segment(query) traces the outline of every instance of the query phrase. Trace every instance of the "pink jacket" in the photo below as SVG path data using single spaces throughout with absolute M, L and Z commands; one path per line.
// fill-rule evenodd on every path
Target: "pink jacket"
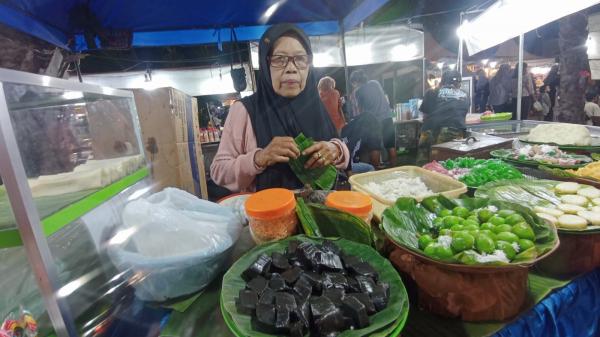
M 231 107 L 226 121 L 218 150 L 211 165 L 211 176 L 214 182 L 218 185 L 226 188 L 233 192 L 255 191 L 255 177 L 264 171 L 255 165 L 254 158 L 256 152 L 260 150 L 257 146 L 257 141 L 252 126 L 248 112 L 245 107 L 241 102 L 235 102 Z M 335 165 L 339 169 L 345 169 L 348 165 L 350 157 L 347 146 L 340 139 L 332 139 L 332 142 L 339 144 L 343 151 L 342 159 Z

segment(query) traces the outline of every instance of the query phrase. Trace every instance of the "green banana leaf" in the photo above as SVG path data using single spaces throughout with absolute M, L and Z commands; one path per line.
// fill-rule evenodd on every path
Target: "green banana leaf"
M 368 335 L 370 337 L 396 337 L 400 336 L 400 334 L 406 322 L 408 314 L 408 310 L 403 312 L 403 314 L 398 317 L 394 322 L 378 331 L 373 332 Z M 233 319 L 226 311 L 221 297 L 220 303 L 220 307 L 224 321 L 233 334 L 237 337 L 247 337 L 240 332 L 237 328 Z
M 551 168 L 544 166 L 539 166 L 538 168 L 539 170 L 559 179 L 566 179 L 583 184 L 589 184 L 594 186 L 599 187 L 600 181 L 599 179 L 589 176 L 582 176 L 574 174 L 565 170 Z M 596 154 L 592 154 L 593 158 L 597 155 L 596 157 L 600 156 L 600 154 L 594 153 Z M 599 159 L 597 158 L 593 159 L 595 160 Z
M 313 203 L 306 203 L 298 198 L 297 208 L 297 212 L 305 234 L 309 236 L 322 237 L 337 237 L 368 245 L 372 245 L 373 241 L 373 236 L 370 225 L 366 224 L 362 219 L 349 213 L 345 212 L 319 204 Z
M 512 112 L 500 112 L 495 114 L 487 115 L 482 115 L 480 118 L 481 121 L 499 121 L 510 120 L 512 116 Z
M 561 178 L 583 178 L 567 171 L 562 169 L 554 168 L 549 167 L 544 165 L 540 165 L 539 167 L 538 165 L 538 169 L 553 176 Z
M 373 244 L 372 245 L 378 252 L 383 253 L 386 251 L 386 238 L 385 233 L 382 228 L 380 223 L 377 225 L 375 225 L 371 227 Z
M 479 188 L 475 193 L 475 197 L 484 198 L 522 204 L 532 208 L 536 206 L 549 207 L 554 207 L 562 202 L 554 192 L 554 187 L 561 182 L 550 180 L 520 180 L 518 181 L 499 181 L 486 184 Z M 600 233 L 600 226 L 589 226 L 583 230 L 573 230 L 561 228 L 557 229 L 558 233 L 575 234 L 585 235 L 593 233 Z
M 480 264 L 476 266 L 487 265 L 501 266 L 506 265 L 526 265 L 534 263 L 537 259 L 555 248 L 558 244 L 556 229 L 538 217 L 529 209 L 516 203 L 480 198 L 464 198 L 451 200 L 441 195 L 427 198 L 420 203 L 411 198 L 399 198 L 395 204 L 384 211 L 383 216 L 383 227 L 389 239 L 398 244 L 420 255 L 426 256 L 418 247 L 418 234 L 432 233 L 437 235 L 437 229 L 432 222 L 436 215 L 434 211 L 441 207 L 452 209 L 457 206 L 463 206 L 470 210 L 481 208 L 492 205 L 500 209 L 511 209 L 522 215 L 535 233 L 535 246 L 532 251 L 521 252 L 515 260 L 508 264 L 497 262 Z M 472 262 L 466 263 L 469 259 L 468 253 L 460 253 L 445 262 L 471 264 Z
M 550 180 L 520 180 L 518 181 L 503 181 L 491 182 L 480 187 L 475 193 L 475 197 L 481 198 L 485 198 L 518 203 L 526 203 L 529 207 L 542 206 L 557 205 L 561 203 L 560 199 L 553 191 L 555 186 L 561 182 Z
M 304 233 L 309 236 L 314 237 L 323 237 L 316 222 L 310 210 L 302 198 L 297 198 L 296 211 L 302 227 Z
M 551 168 L 568 169 L 574 169 L 582 167 L 590 163 L 591 162 L 591 158 L 587 156 L 571 154 L 571 158 L 583 160 L 588 159 L 590 161 L 579 164 L 571 165 L 557 165 L 543 162 L 535 160 L 518 159 L 512 158 L 513 150 L 501 149 L 490 151 L 490 157 L 501 159 L 508 163 L 525 166 L 538 167 L 539 165 L 543 165 Z
M 313 169 L 305 169 L 304 166 L 310 157 L 302 155 L 295 159 L 291 159 L 289 162 L 289 166 L 301 182 L 306 185 L 310 185 L 313 189 L 328 190 L 332 189 L 335 183 L 337 176 L 337 169 L 332 164 L 325 167 Z M 301 152 L 313 145 L 314 143 L 313 139 L 305 137 L 303 133 L 301 133 L 294 139 Z
M 343 250 L 346 254 L 358 256 L 369 262 L 378 273 L 381 280 L 390 284 L 390 298 L 388 306 L 382 311 L 370 317 L 371 324 L 367 328 L 344 331 L 338 336 L 343 337 L 355 337 L 375 335 L 384 336 L 379 333 L 391 328 L 390 325 L 399 320 L 403 326 L 408 313 L 408 295 L 399 275 L 389 261 L 381 256 L 371 247 L 343 239 L 334 239 L 334 243 Z M 290 240 L 297 240 L 306 242 L 320 243 L 325 239 L 311 238 L 301 235 L 255 247 L 243 256 L 228 270 L 223 279 L 221 295 L 222 307 L 224 317 L 230 316 L 232 321 L 230 326 L 236 335 L 247 337 L 272 337 L 272 335 L 254 331 L 251 325 L 251 316 L 238 314 L 235 303 L 235 299 L 238 295 L 240 290 L 245 287 L 245 282 L 241 277 L 241 273 L 255 261 L 259 255 L 264 253 L 269 255 L 273 252 L 284 252 Z

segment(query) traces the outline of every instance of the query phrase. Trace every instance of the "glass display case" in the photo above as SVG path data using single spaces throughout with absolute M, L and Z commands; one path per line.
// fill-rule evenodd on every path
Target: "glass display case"
M 528 120 L 520 121 L 512 121 L 490 122 L 467 125 L 467 131 L 507 138 L 516 138 L 522 135 L 528 134 L 530 130 L 541 124 L 547 124 L 553 122 L 537 121 Z M 592 126 L 586 126 L 590 132 L 592 137 L 600 137 L 600 127 Z
M 117 272 L 108 259 L 105 246 L 120 221 L 121 210 L 127 202 L 151 192 L 137 114 L 131 92 L 9 70 L 0 69 L 0 258 L 3 262 L 0 266 L 0 318 L 15 317 L 17 321 L 23 312 L 29 312 L 38 324 L 39 336 L 93 336 L 99 332 L 120 300 L 128 297 L 129 274 Z

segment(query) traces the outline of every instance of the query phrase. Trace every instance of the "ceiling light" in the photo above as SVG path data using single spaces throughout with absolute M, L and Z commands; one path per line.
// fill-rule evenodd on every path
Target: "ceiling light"
M 277 10 L 286 0 L 281 0 L 274 3 L 270 6 L 266 10 L 261 17 L 259 21 L 263 24 L 267 23 L 271 17 Z
M 352 46 L 348 48 L 346 53 L 347 57 L 347 64 L 351 66 L 369 64 L 373 61 L 372 55 L 372 51 L 371 44 L 358 44 Z
M 390 57 L 392 61 L 406 61 L 415 59 L 418 55 L 419 51 L 417 46 L 413 43 L 407 45 L 403 44 L 398 45 L 392 48 L 390 52 Z
M 456 32 L 465 41 L 468 52 L 472 55 L 502 43 L 521 34 L 524 34 L 546 24 L 599 3 L 599 0 L 535 0 L 519 1 L 513 0 L 497 1 L 472 21 L 464 21 Z
M 329 53 L 323 52 L 321 53 L 314 53 L 313 56 L 313 63 L 314 67 L 329 67 L 334 65 L 334 59 Z

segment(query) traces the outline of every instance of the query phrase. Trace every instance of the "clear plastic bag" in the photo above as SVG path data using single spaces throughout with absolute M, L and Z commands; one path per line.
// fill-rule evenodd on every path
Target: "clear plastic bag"
M 219 200 L 219 204 L 230 209 L 231 211 L 239 217 L 241 223 L 245 226 L 248 224 L 248 219 L 245 210 L 245 203 L 248 198 L 251 194 L 242 194 L 234 195 L 220 201 Z
M 162 301 L 195 292 L 207 286 L 221 271 L 227 261 L 232 247 L 238 239 L 242 226 L 238 217 L 230 210 L 225 207 L 198 198 L 184 191 L 174 188 L 168 188 L 147 198 L 133 201 L 126 205 L 122 214 L 122 225 L 108 241 L 108 251 L 112 261 L 120 272 L 131 270 L 136 276 L 135 288 L 137 298 L 148 301 Z

